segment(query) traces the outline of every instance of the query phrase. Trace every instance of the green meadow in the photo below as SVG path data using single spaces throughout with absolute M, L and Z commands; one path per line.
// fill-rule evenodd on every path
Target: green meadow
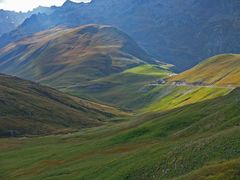
M 239 120 L 240 112 L 239 106 L 240 94 L 238 88 L 226 96 L 189 105 L 169 111 L 165 111 L 138 116 L 136 115 L 129 116 L 129 119 L 123 119 L 116 122 L 113 121 L 106 125 L 100 127 L 81 130 L 77 133 L 62 135 L 41 137 L 0 139 L 1 145 L 0 161 L 1 165 L 0 172 L 2 179 L 61 179 L 65 178 L 70 179 L 171 179 L 175 178 L 180 179 L 199 179 L 203 178 L 216 179 L 227 177 L 234 179 L 239 178 L 240 132 Z

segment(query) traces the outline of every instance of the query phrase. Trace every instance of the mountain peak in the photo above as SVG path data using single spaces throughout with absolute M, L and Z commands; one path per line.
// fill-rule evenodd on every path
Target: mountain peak
M 77 4 L 77 3 L 74 2 L 70 0 L 66 0 L 62 7 L 71 7 Z

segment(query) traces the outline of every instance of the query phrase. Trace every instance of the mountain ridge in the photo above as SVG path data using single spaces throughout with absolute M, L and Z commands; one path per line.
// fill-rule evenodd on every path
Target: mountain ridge
M 48 15 L 54 10 L 54 7 L 49 8 L 47 7 L 40 6 L 38 7 L 33 9 L 33 10 L 26 12 L 18 12 L 7 10 L 0 10 L 0 36 L 5 36 L 12 31 L 13 31 L 19 27 L 25 20 L 29 18 L 33 15 L 44 13 Z M 1 44 L 3 43 L 1 40 Z
M 38 15 L 39 23 L 39 29 L 36 27 L 34 17 L 30 18 L 27 23 L 20 27 L 15 31 L 6 36 L 1 38 L 0 42 L 2 43 L 1 47 L 12 41 L 18 40 L 41 30 L 52 28 L 56 26 L 63 25 L 71 27 L 94 23 L 99 24 L 110 24 L 119 28 L 126 32 L 152 55 L 158 59 L 164 60 L 165 62 L 176 65 L 179 71 L 183 71 L 192 67 L 197 64 L 202 60 L 217 54 L 228 53 L 239 53 L 238 36 L 239 29 L 238 20 L 240 15 L 238 9 L 240 6 L 238 0 L 231 0 L 231 3 L 226 3 L 225 0 L 201 1 L 192 0 L 184 1 L 174 0 L 166 2 L 162 0 L 150 1 L 144 1 L 140 0 L 136 1 L 120 1 L 122 2 L 103 0 L 97 0 L 89 3 L 75 4 L 68 8 L 63 6 L 55 8 L 53 14 L 46 16 Z M 142 13 L 147 14 L 143 18 Z M 34 33 L 30 30 L 35 28 Z

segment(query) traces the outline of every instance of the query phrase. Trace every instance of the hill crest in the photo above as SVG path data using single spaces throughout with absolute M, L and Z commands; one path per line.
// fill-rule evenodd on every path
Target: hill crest
M 173 82 L 183 82 L 193 84 L 199 84 L 216 86 L 220 86 L 239 87 L 240 85 L 240 55 L 238 54 L 223 54 L 221 55 L 215 56 L 208 59 L 199 64 L 191 69 L 184 72 L 178 75 L 169 78 L 169 81 Z

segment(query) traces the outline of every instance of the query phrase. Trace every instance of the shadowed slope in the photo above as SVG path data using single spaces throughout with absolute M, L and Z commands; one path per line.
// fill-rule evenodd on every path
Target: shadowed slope
M 0 75 L 0 135 L 7 136 L 12 135 L 35 134 L 35 135 L 42 134 L 48 134 L 67 131 L 73 131 L 79 128 L 98 126 L 108 119 L 119 115 L 123 115 L 125 114 L 116 109 L 103 105 L 76 98 L 47 87 L 38 85 L 38 84 L 12 77 L 3 75 Z

